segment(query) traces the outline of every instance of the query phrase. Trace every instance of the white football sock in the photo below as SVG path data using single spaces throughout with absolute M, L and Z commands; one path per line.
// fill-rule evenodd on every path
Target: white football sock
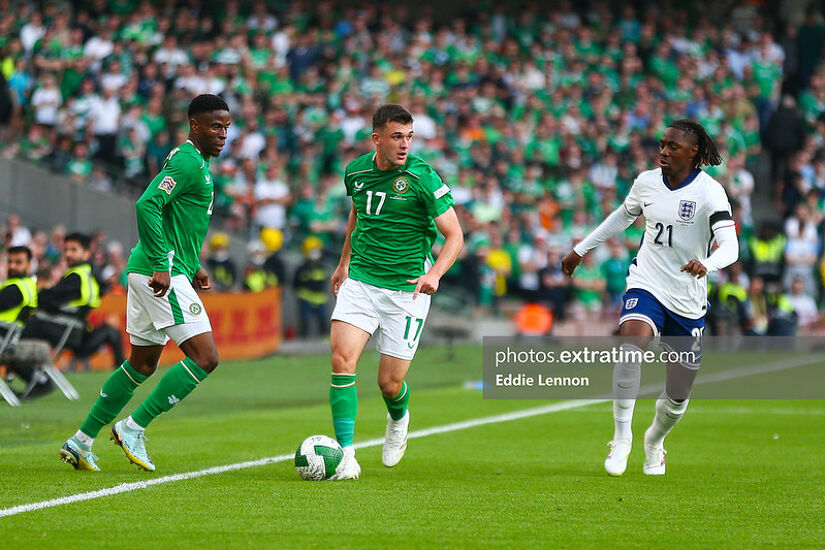
M 623 440 L 632 441 L 632 421 L 636 398 L 640 384 L 641 370 L 641 354 L 639 360 L 618 362 L 614 367 L 613 374 L 613 393 L 614 441 Z M 625 344 L 619 348 L 624 352 L 632 351 L 640 354 L 644 351 L 635 345 Z
M 657 400 L 654 421 L 646 433 L 646 443 L 656 447 L 661 447 L 666 436 L 680 420 L 686 411 L 690 399 L 686 399 L 680 403 L 675 402 L 665 394 Z

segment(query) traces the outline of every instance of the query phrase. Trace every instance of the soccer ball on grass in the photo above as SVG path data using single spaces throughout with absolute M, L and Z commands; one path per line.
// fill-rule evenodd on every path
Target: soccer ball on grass
M 313 435 L 304 440 L 297 449 L 294 460 L 296 470 L 302 479 L 310 481 L 317 481 L 328 480 L 334 475 L 344 456 L 343 450 L 337 441 L 324 435 Z

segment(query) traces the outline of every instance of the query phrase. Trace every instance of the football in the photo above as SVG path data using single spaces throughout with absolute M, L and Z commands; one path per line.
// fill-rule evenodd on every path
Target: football
M 335 473 L 344 456 L 343 449 L 336 440 L 324 435 L 313 435 L 304 440 L 297 449 L 294 460 L 296 470 L 301 478 L 308 481 L 320 481 L 330 479 Z

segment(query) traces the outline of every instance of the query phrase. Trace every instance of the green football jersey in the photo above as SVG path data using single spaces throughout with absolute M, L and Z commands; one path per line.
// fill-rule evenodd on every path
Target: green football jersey
M 416 156 L 409 155 L 404 166 L 386 171 L 379 170 L 374 162 L 375 153 L 369 153 L 354 160 L 347 165 L 344 179 L 347 195 L 351 196 L 357 215 L 357 224 L 351 236 L 351 256 L 349 277 L 381 288 L 412 291 L 416 287 L 405 282 L 425 273 L 432 262 L 431 248 L 437 235 L 434 219 L 449 209 L 454 203 L 450 190 L 431 166 Z
M 137 220 L 139 240 L 131 252 L 126 271 L 150 275 L 155 271 L 171 271 L 172 276 L 183 274 L 191 280 L 200 266 L 199 256 L 208 228 L 214 205 L 214 187 L 209 168 L 209 162 L 195 147 L 190 140 L 169 152 L 162 168 L 136 203 Z

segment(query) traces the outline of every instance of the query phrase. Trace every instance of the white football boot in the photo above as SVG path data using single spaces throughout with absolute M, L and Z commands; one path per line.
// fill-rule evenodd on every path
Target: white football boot
M 645 462 L 643 466 L 643 473 L 647 475 L 664 475 L 666 470 L 666 460 L 665 458 L 666 452 L 662 446 L 657 447 L 647 443 L 647 433 L 646 431 L 645 436 L 644 451 L 645 449 Z
M 604 466 L 607 473 L 612 476 L 620 476 L 626 471 L 628 458 L 631 451 L 631 441 L 627 440 L 616 440 L 608 443 L 610 450 L 604 462 Z
M 361 468 L 355 457 L 355 449 L 351 446 L 343 447 L 344 455 L 342 461 L 338 466 L 334 475 L 329 479 L 330 481 L 343 480 L 356 480 L 360 478 Z
M 387 467 L 392 467 L 398 464 L 404 456 L 407 447 L 408 431 L 410 416 L 409 409 L 402 418 L 396 421 L 388 414 L 387 417 L 387 424 L 382 453 L 382 462 Z

